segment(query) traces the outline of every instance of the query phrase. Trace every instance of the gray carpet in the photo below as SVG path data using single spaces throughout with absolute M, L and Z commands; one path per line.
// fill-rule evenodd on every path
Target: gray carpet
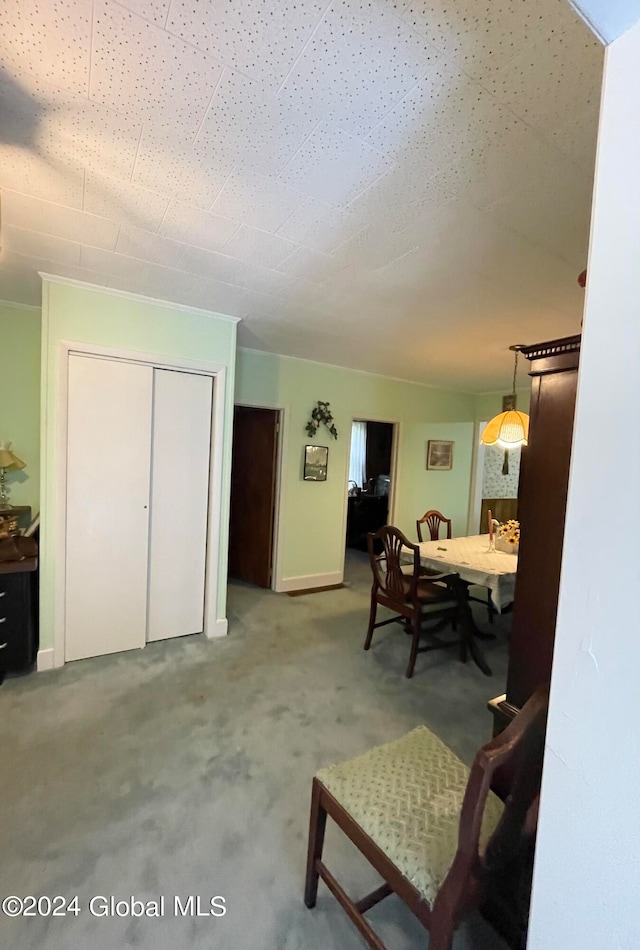
M 80 913 L 77 917 L 11 920 L 0 914 L 0 943 L 15 950 L 123 950 L 357 950 L 365 943 L 321 883 L 317 909 L 305 910 L 302 895 L 311 778 L 318 766 L 353 755 L 424 722 L 468 762 L 491 730 L 486 700 L 505 690 L 507 618 L 496 618 L 497 640 L 483 646 L 495 675 L 489 680 L 472 664 L 460 664 L 455 649 L 420 655 L 412 682 L 403 677 L 410 641 L 396 624 L 377 631 L 370 653 L 362 652 L 368 607 L 369 575 L 363 556 L 349 557 L 345 589 L 293 598 L 232 583 L 229 594 L 230 637 L 210 643 L 200 636 L 152 644 L 141 651 L 73 663 L 58 671 L 8 680 L 0 690 L 2 829 L 1 895 L 79 895 Z M 426 933 L 395 897 L 373 909 L 369 917 L 392 949 L 426 948 Z M 338 831 L 328 829 L 326 862 L 358 897 L 377 884 L 376 875 Z M 93 895 L 168 899 L 163 919 L 95 918 L 86 908 Z M 172 895 L 225 896 L 225 917 L 174 918 Z M 482 919 L 472 918 L 458 931 L 454 950 L 499 950 L 503 945 Z M 486 612 L 478 605 L 478 619 L 486 621 Z

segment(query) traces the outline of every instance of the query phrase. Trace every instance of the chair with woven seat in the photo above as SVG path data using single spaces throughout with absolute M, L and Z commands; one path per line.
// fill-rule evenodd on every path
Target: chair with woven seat
M 427 728 L 421 725 L 398 740 L 379 746 L 347 762 L 320 769 L 313 780 L 304 904 L 311 909 L 316 903 L 319 878 L 323 880 L 373 950 L 387 950 L 363 914 L 392 893 L 396 893 L 430 932 L 429 950 L 451 950 L 454 931 L 466 914 L 489 898 L 493 882 L 501 879 L 533 845 L 541 776 L 549 689 L 539 689 L 505 730 L 478 751 L 471 770 Z M 331 817 L 384 879 L 384 884 L 358 902 L 351 899 L 323 862 L 322 855 L 327 814 Z M 505 804 L 490 789 L 497 770 L 507 770 L 512 777 Z
M 430 540 L 434 541 L 439 540 L 440 527 L 441 523 L 446 525 L 446 538 L 451 540 L 452 534 L 452 524 L 451 519 L 446 518 L 442 513 L 436 510 L 429 510 L 421 518 L 417 520 L 416 525 L 419 542 L 424 542 L 422 530 L 422 526 L 426 525 L 429 531 Z
M 387 525 L 367 535 L 369 557 L 373 578 L 369 624 L 363 650 L 369 650 L 374 629 L 395 622 L 401 622 L 412 636 L 411 649 L 406 674 L 409 679 L 413 676 L 417 653 L 458 644 L 435 640 L 433 635 L 450 623 L 455 627 L 460 604 L 456 584 L 458 580 L 457 575 L 430 573 L 428 579 L 421 574 L 419 547 L 411 543 L 398 528 Z M 394 611 L 394 617 L 376 622 L 378 604 Z M 405 573 L 401 560 L 402 549 L 413 559 L 413 571 Z M 419 646 L 422 632 L 428 633 L 432 639 L 428 645 Z M 429 619 L 434 619 L 438 622 L 431 628 L 423 631 L 423 622 Z M 379 555 L 374 550 L 381 545 L 383 549 Z M 462 646 L 461 651 L 466 659 L 466 647 Z

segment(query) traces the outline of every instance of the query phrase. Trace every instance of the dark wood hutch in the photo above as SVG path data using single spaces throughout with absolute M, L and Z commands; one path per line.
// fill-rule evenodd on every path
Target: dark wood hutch
M 581 337 L 577 335 L 523 348 L 522 352 L 531 363 L 530 374 L 532 380 L 529 443 L 522 451 L 518 500 L 518 514 L 521 530 L 506 692 L 489 703 L 494 719 L 494 732 L 500 731 L 516 714 L 538 685 L 550 678 L 553 652 L 573 429 Z

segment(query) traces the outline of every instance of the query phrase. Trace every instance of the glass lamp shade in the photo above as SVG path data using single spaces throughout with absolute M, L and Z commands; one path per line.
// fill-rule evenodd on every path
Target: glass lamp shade
M 498 445 L 503 448 L 514 448 L 520 445 L 528 445 L 529 417 L 526 413 L 513 409 L 501 413 L 490 420 L 485 428 L 481 438 L 481 443 L 488 445 Z

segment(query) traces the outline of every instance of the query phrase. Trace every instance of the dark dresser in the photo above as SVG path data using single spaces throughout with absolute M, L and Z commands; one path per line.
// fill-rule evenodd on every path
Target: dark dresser
M 36 662 L 38 646 L 38 564 L 36 556 L 17 561 L 0 562 L 0 684 L 7 673 L 27 672 Z

